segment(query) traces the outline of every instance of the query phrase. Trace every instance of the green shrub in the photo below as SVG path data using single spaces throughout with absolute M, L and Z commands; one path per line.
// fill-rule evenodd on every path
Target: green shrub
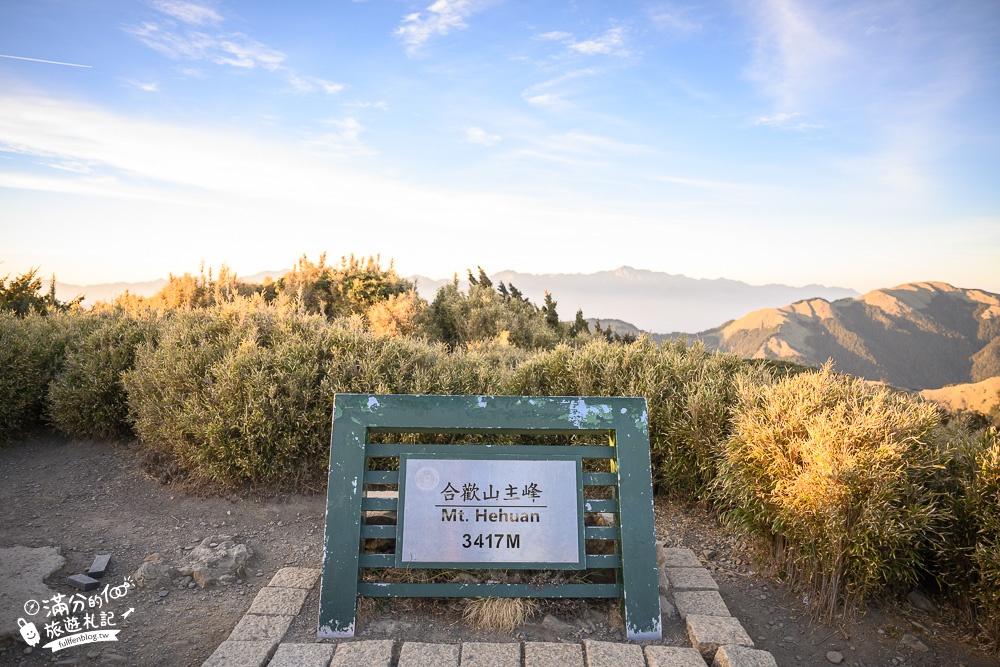
M 868 384 L 856 377 L 836 375 L 829 364 L 817 373 L 806 373 L 768 383 L 739 381 L 739 404 L 714 489 L 728 519 L 767 541 L 774 564 L 785 572 L 792 584 L 810 595 L 814 613 L 833 619 L 843 602 L 845 613 L 880 592 L 912 586 L 922 565 L 922 541 L 940 520 L 935 495 L 924 486 L 939 460 L 936 448 L 928 443 L 938 419 L 934 407 L 883 387 Z
M 736 356 L 707 352 L 703 346 L 676 342 L 658 346 L 647 337 L 641 337 L 636 343 L 629 345 L 613 344 L 598 338 L 576 349 L 564 345 L 533 355 L 515 370 L 508 394 L 638 396 L 647 398 L 653 474 L 658 490 L 683 499 L 706 499 L 709 482 L 714 478 L 721 445 L 728 433 L 730 413 L 734 402 L 733 379 L 744 364 Z
M 934 534 L 930 535 L 931 552 L 928 572 L 961 608 L 965 609 L 973 620 L 977 620 L 995 649 L 1000 649 L 1000 438 L 995 427 L 977 432 L 968 432 L 953 428 L 943 431 L 941 441 L 942 464 L 931 485 L 938 494 L 944 517 Z
M 329 424 L 334 393 L 486 393 L 497 389 L 525 353 L 508 348 L 483 348 L 450 354 L 445 346 L 414 339 L 372 335 L 358 317 L 330 322 L 318 315 L 301 315 L 250 301 L 237 300 L 214 309 L 176 313 L 162 320 L 158 342 L 140 345 L 134 369 L 124 374 L 135 431 L 149 448 L 192 476 L 227 486 L 243 484 L 309 485 L 325 477 L 329 442 Z
M 973 589 L 975 599 L 981 612 L 981 622 L 994 650 L 1000 651 L 1000 437 L 996 427 L 983 432 L 981 439 L 983 446 L 976 459 L 977 471 L 973 491 L 981 520 L 981 528 L 977 539 L 974 561 L 979 577 Z
M 51 422 L 60 430 L 70 436 L 89 438 L 122 438 L 130 433 L 127 398 L 121 374 L 133 367 L 137 345 L 154 338 L 156 324 L 155 317 L 149 313 L 142 315 L 126 315 L 119 310 L 95 315 L 80 315 L 73 319 L 78 323 L 67 342 L 62 369 L 53 379 L 48 389 L 48 415 Z
M 19 318 L 10 313 L 0 312 L 0 367 L 3 371 L 0 375 L 0 443 L 8 441 L 26 430 L 40 425 L 44 416 L 45 400 L 48 384 L 60 366 L 71 316 L 46 316 L 31 314 Z

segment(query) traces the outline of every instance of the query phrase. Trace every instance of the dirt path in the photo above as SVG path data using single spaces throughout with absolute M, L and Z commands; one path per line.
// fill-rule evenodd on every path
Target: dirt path
M 43 436 L 0 448 L 0 546 L 59 547 L 67 565 L 48 580 L 49 586 L 68 595 L 78 592 L 64 583 L 68 575 L 86 570 L 97 553 L 112 553 L 112 564 L 103 581 L 118 585 L 150 555 L 158 552 L 166 562 L 178 562 L 191 547 L 212 535 L 236 535 L 255 552 L 245 581 L 206 590 L 176 586 L 134 589 L 114 606 L 120 641 L 66 649 L 55 655 L 62 664 L 199 665 L 228 635 L 257 593 L 278 569 L 287 566 L 321 567 L 325 496 L 289 496 L 266 499 L 190 496 L 147 476 L 129 447 Z M 686 546 L 707 557 L 732 613 L 740 619 L 759 647 L 773 652 L 780 665 L 825 665 L 827 650 L 841 651 L 847 664 L 870 667 L 886 665 L 999 667 L 999 661 L 954 640 L 942 620 L 908 608 L 872 611 L 856 624 L 835 629 L 809 623 L 802 601 L 782 592 L 776 583 L 753 573 L 741 544 L 716 525 L 709 515 L 657 501 L 657 535 L 671 546 Z M 362 634 L 426 641 L 453 641 L 479 637 L 460 623 L 461 604 L 454 601 L 410 605 L 401 600 L 369 621 Z M 540 615 L 519 631 L 524 637 L 553 639 L 614 638 L 614 632 L 600 609 L 583 609 L 583 616 L 573 616 L 581 609 L 549 609 L 563 624 Z M 0 665 L 52 665 L 54 655 L 37 647 L 27 655 L 19 638 L 0 647 Z M 314 608 L 295 623 L 292 630 L 298 641 L 309 641 L 313 635 Z M 926 652 L 901 645 L 902 634 L 914 634 L 929 648 Z

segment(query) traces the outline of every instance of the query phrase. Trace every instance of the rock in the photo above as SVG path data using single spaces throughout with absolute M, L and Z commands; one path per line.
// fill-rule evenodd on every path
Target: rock
M 576 628 L 550 614 L 547 614 L 540 623 L 541 627 L 555 634 L 564 635 L 568 635 L 573 634 L 576 630 Z
M 0 641 L 6 637 L 17 637 L 20 642 L 20 632 L 17 618 L 22 617 L 30 622 L 25 605 L 30 599 L 39 603 L 50 598 L 58 592 L 44 585 L 43 580 L 64 566 L 65 560 L 57 547 L 30 548 L 19 546 L 9 548 L 0 549 L 0 569 L 4 574 L 3 585 L 0 585 Z M 42 627 L 38 625 L 40 632 Z
M 936 604 L 929 598 L 921 592 L 917 590 L 912 590 L 907 596 L 907 598 L 911 604 L 914 607 L 929 614 L 936 614 L 938 611 Z
M 913 635 L 908 633 L 903 635 L 901 640 L 901 644 L 909 648 L 923 652 L 929 652 L 929 647 Z
M 160 587 L 170 584 L 172 580 L 177 576 L 177 570 L 164 563 L 159 553 L 154 553 L 144 559 L 144 561 L 133 574 L 132 577 L 139 587 L 149 588 Z
M 220 535 L 206 538 L 186 556 L 184 562 L 179 569 L 180 574 L 191 577 L 198 586 L 203 589 L 209 586 L 234 582 L 238 576 L 246 576 L 245 567 L 254 553 L 244 544 L 237 544 L 232 536 Z
M 828 651 L 826 654 L 826 658 L 830 663 L 835 664 L 840 664 L 843 662 L 844 658 L 843 654 L 837 651 Z

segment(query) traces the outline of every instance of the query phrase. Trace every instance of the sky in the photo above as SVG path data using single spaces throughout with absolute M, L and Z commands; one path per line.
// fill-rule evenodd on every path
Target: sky
M 166 0 L 4 0 L 0 5 L 0 277 L 31 269 L 73 284 L 150 280 L 225 263 L 241 275 L 292 267 L 299 256 L 379 255 L 403 274 L 441 278 L 480 265 L 489 272 L 588 273 L 624 265 L 700 278 L 729 278 L 753 283 L 820 284 L 867 290 L 927 279 L 1000 292 L 1000 4 L 995 0 L 760 0 L 693 2 L 566 0 L 340 0 L 294 3 Z

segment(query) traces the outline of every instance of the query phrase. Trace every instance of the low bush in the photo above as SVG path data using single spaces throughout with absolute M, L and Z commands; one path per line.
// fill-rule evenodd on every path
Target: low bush
M 938 501 L 944 513 L 943 520 L 930 538 L 930 553 L 927 573 L 981 628 L 994 650 L 1000 650 L 1000 437 L 995 427 L 975 432 L 967 432 L 954 427 L 943 432 L 941 439 L 941 465 L 930 486 L 938 493 Z
M 133 367 L 137 346 L 155 338 L 156 318 L 150 314 L 131 316 L 117 310 L 105 313 L 76 317 L 78 324 L 68 338 L 62 367 L 49 384 L 47 400 L 49 420 L 61 431 L 73 437 L 119 439 L 131 433 L 127 397 L 121 375 Z
M 0 443 L 5 442 L 42 423 L 48 384 L 60 367 L 69 327 L 80 320 L 70 316 L 48 316 L 29 314 L 21 318 L 6 312 L 0 312 L 0 367 L 3 371 L 0 375 Z
M 625 396 L 646 397 L 649 414 L 649 430 L 654 481 L 659 491 L 687 500 L 707 498 L 708 486 L 715 475 L 721 444 L 728 433 L 731 411 L 735 401 L 733 378 L 744 366 L 736 356 L 709 352 L 702 346 L 675 342 L 659 346 L 644 336 L 633 344 L 623 345 L 596 339 L 577 349 L 561 345 L 552 350 L 536 353 L 515 370 L 510 387 L 513 394 Z
M 139 346 L 134 369 L 124 375 L 135 432 L 159 456 L 193 477 L 228 486 L 250 483 L 308 487 L 325 477 L 329 443 L 329 425 L 335 393 L 490 393 L 500 390 L 510 371 L 526 353 L 508 348 L 485 348 L 449 353 L 445 346 L 405 337 L 377 336 L 366 330 L 359 316 L 331 321 L 317 315 L 302 315 L 241 299 L 209 310 L 174 313 L 161 321 L 159 339 Z
M 818 372 L 801 374 L 769 382 L 739 380 L 738 406 L 714 491 L 727 519 L 765 540 L 773 563 L 796 587 L 808 593 L 814 612 L 831 620 L 839 611 L 851 612 L 862 602 L 885 591 L 902 590 L 914 583 L 923 565 L 923 544 L 943 518 L 935 495 L 926 485 L 939 464 L 939 452 L 931 441 L 938 419 L 934 408 L 890 389 L 834 373 L 829 364 Z

